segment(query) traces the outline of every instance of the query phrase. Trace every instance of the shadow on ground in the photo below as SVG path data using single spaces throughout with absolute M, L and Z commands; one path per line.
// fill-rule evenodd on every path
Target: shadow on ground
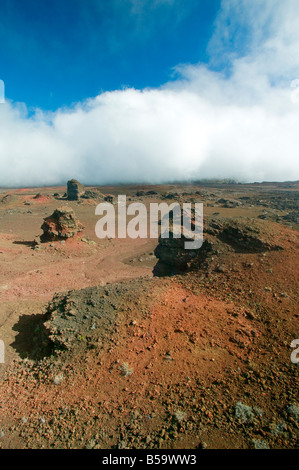
M 33 248 L 35 247 L 36 243 L 33 241 L 14 241 L 13 244 L 20 245 L 29 246 Z
M 33 315 L 24 315 L 19 318 L 18 322 L 11 328 L 18 333 L 14 341 L 11 345 L 19 355 L 23 358 L 36 359 L 40 359 L 51 354 L 52 350 L 51 344 L 45 332 L 44 323 L 46 319 L 46 314 L 35 314 Z

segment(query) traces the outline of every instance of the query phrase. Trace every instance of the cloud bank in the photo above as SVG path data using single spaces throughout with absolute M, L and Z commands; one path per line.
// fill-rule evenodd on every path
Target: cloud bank
M 0 105 L 0 187 L 48 185 L 64 183 L 71 178 L 77 178 L 85 184 L 99 184 L 141 182 L 153 183 L 204 178 L 234 178 L 244 181 L 278 181 L 299 179 L 299 104 L 290 85 L 292 81 L 299 78 L 299 12 L 296 0 L 250 0 L 223 0 L 215 25 L 215 32 L 209 44 L 210 64 L 177 65 L 175 79 L 156 89 L 127 89 L 103 93 L 69 109 L 61 109 L 52 114 L 37 110 L 34 116 L 28 116 L 26 106 L 8 102 Z

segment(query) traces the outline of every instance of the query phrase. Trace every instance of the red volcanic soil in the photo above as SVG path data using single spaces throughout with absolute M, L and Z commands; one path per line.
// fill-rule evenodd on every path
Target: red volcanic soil
M 38 235 L 43 218 L 51 214 L 60 201 L 49 199 L 41 205 L 32 206 L 30 214 L 20 203 L 12 202 L 9 211 L 1 208 L 0 259 L 0 337 L 6 344 L 6 364 L 0 366 L 0 424 L 2 448 L 179 448 L 295 448 L 298 444 L 298 365 L 291 362 L 291 341 L 298 337 L 298 233 L 295 228 L 268 220 L 262 222 L 272 241 L 284 249 L 254 253 L 240 250 L 224 249 L 194 271 L 162 278 L 152 277 L 152 270 L 157 260 L 152 254 L 158 240 L 97 240 L 94 233 L 96 202 L 69 203 L 85 227 L 84 234 L 64 243 L 59 241 L 40 245 L 33 250 L 32 241 Z M 263 207 L 251 207 L 250 201 L 241 207 L 224 208 L 214 203 L 228 189 L 214 188 L 204 194 L 206 216 L 217 212 L 222 217 L 256 217 L 263 213 Z M 72 338 L 68 350 L 54 350 L 46 338 L 50 323 L 51 333 Z M 46 315 L 47 305 L 55 293 L 73 291 L 62 295 L 59 306 L 51 304 Z M 239 194 L 230 197 L 253 196 L 247 188 L 238 187 Z M 96 324 L 101 315 L 107 315 L 107 324 L 102 329 Z M 277 217 L 283 217 L 286 211 L 275 209 Z M 146 203 L 159 199 L 160 195 L 145 199 Z M 167 187 L 157 187 L 158 192 L 167 192 Z M 70 324 L 61 327 L 65 317 Z

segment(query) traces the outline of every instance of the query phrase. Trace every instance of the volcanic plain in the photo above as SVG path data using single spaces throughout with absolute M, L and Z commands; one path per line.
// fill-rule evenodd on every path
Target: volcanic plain
M 5 362 L 0 364 L 0 448 L 178 449 L 233 448 L 298 448 L 299 403 L 298 398 L 299 365 L 291 343 L 298 338 L 299 183 L 230 184 L 198 182 L 186 185 L 87 187 L 77 200 L 67 199 L 65 187 L 0 189 L 0 339 L 5 345 Z M 95 207 L 105 199 L 117 205 L 117 195 L 127 195 L 127 203 L 142 202 L 148 207 L 153 202 L 202 202 L 204 206 L 204 245 L 185 265 L 181 264 L 181 251 L 156 239 L 97 238 L 94 228 L 100 216 L 95 215 Z M 40 241 L 42 223 L 61 206 L 72 210 L 82 225 L 73 237 Z

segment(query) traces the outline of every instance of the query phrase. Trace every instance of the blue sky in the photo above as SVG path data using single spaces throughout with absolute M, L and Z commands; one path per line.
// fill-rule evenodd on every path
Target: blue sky
M 0 79 L 4 80 L 6 89 L 6 103 L 0 103 L 0 186 L 8 187 L 65 184 L 68 179 L 75 178 L 87 184 L 140 183 L 156 183 L 209 178 L 234 178 L 240 181 L 274 181 L 299 180 L 299 17 L 298 0 L 152 0 L 0 0 Z
M 38 0 L 0 0 L 0 76 L 6 84 L 6 94 L 9 99 L 19 102 L 25 102 L 27 106 L 53 110 L 96 95 L 100 92 L 128 87 L 141 88 L 159 86 L 172 78 L 173 68 L 180 63 L 208 62 L 206 49 L 214 28 L 214 22 L 220 6 L 220 0 Z

